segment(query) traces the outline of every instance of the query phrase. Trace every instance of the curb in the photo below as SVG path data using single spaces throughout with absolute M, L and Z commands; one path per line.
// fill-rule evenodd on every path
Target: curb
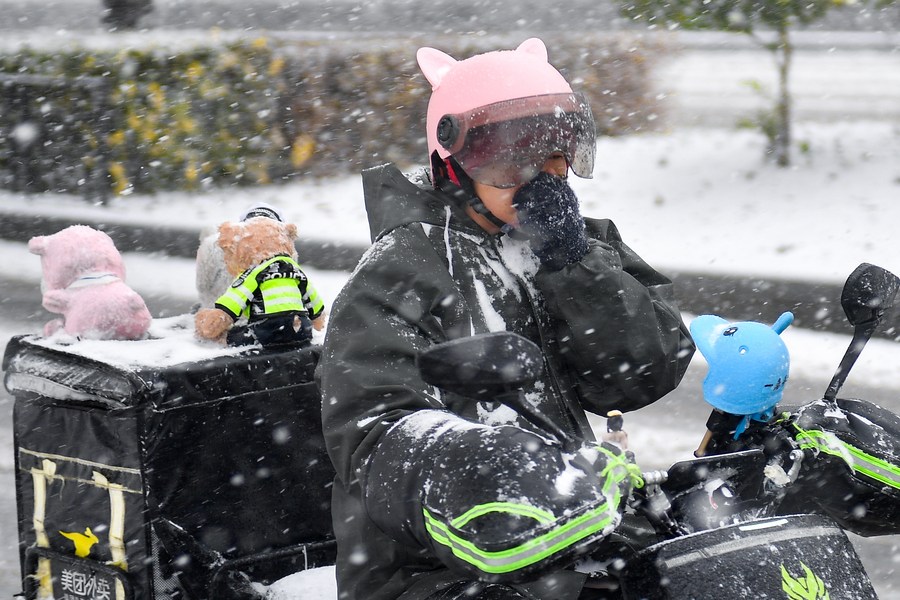
M 851 335 L 853 327 L 846 321 L 840 302 L 842 285 L 811 282 L 793 281 L 753 276 L 726 275 L 669 270 L 665 273 L 674 282 L 681 309 L 694 314 L 718 314 L 730 320 L 754 320 L 772 324 L 781 313 L 788 310 L 795 314 L 794 326 L 812 330 Z M 59 217 L 3 213 L 0 222 L 0 239 L 24 242 L 37 235 L 49 235 L 73 224 L 85 224 L 108 233 L 120 251 L 154 253 L 189 259 L 195 258 L 200 238 L 200 230 L 70 219 Z M 323 270 L 353 271 L 366 246 L 306 239 L 298 242 L 297 247 L 303 264 Z M 875 336 L 900 342 L 900 307 L 896 306 L 886 314 L 885 321 Z

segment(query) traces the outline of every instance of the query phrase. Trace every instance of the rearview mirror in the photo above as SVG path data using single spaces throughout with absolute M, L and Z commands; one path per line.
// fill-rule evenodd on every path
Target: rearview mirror
M 900 279 L 892 273 L 880 267 L 866 263 L 862 263 L 852 272 L 846 281 L 841 296 L 841 305 L 851 324 L 856 325 L 871 322 L 876 324 L 893 305 L 900 286 Z
M 824 399 L 830 401 L 835 400 L 852 367 L 870 338 L 877 328 L 886 311 L 893 306 L 900 284 L 900 279 L 892 273 L 880 267 L 863 262 L 847 278 L 841 296 L 841 304 L 848 319 L 854 327 L 853 337 L 824 395 Z

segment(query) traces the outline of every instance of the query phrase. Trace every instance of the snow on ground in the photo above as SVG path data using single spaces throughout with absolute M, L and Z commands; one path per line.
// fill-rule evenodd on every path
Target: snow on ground
M 900 212 L 900 126 L 891 122 L 845 123 L 799 125 L 794 139 L 810 144 L 808 154 L 796 153 L 793 167 L 780 169 L 762 161 L 763 140 L 758 133 L 725 129 L 684 129 L 672 133 L 618 138 L 600 142 L 594 181 L 572 181 L 583 203 L 583 214 L 613 217 L 628 242 L 653 264 L 663 268 L 840 282 L 863 260 L 900 271 L 900 259 L 895 240 L 895 224 Z
M 790 89 L 793 101 L 792 114 L 796 120 L 825 122 L 860 115 L 870 119 L 898 120 L 900 116 L 900 54 L 896 50 L 900 45 L 900 36 L 886 37 L 869 35 L 838 36 L 832 32 L 818 40 L 795 35 L 798 46 L 791 64 Z M 751 43 L 748 37 L 722 33 L 717 36 L 681 32 L 684 47 L 657 69 L 657 87 L 672 95 L 666 121 L 682 126 L 700 124 L 731 125 L 740 118 L 752 116 L 756 111 L 771 108 L 777 87 L 777 70 L 772 56 Z M 806 48 L 799 46 L 805 42 L 815 46 Z M 733 48 L 726 52 L 721 51 L 723 46 Z M 894 52 L 883 51 L 893 46 Z

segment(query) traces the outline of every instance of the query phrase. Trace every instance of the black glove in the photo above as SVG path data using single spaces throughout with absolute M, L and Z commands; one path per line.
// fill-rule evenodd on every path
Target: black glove
M 366 513 L 391 538 L 430 549 L 431 554 L 455 570 L 460 570 L 481 581 L 526 581 L 574 560 L 578 554 L 601 543 L 611 532 L 625 507 L 623 501 L 634 485 L 642 485 L 639 468 L 612 446 L 587 443 L 570 452 L 534 433 L 514 426 L 480 426 L 443 411 L 420 411 L 409 416 L 382 435 L 362 477 Z
M 546 172 L 542 172 L 518 191 L 512 200 L 517 209 L 521 230 L 528 237 L 531 248 L 545 267 L 553 271 L 561 270 L 564 266 L 580 261 L 589 250 L 589 245 L 577 197 L 564 179 Z

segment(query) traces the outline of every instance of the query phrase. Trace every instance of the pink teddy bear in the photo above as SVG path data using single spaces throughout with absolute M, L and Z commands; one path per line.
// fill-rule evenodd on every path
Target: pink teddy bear
M 83 225 L 74 225 L 48 236 L 38 236 L 30 239 L 28 246 L 30 252 L 41 256 L 43 305 L 48 311 L 63 315 L 62 319 L 54 319 L 44 326 L 44 335 L 49 336 L 60 330 L 78 338 L 109 340 L 135 340 L 145 337 L 152 319 L 143 299 L 125 283 L 125 267 L 121 256 L 110 237 L 105 233 Z

